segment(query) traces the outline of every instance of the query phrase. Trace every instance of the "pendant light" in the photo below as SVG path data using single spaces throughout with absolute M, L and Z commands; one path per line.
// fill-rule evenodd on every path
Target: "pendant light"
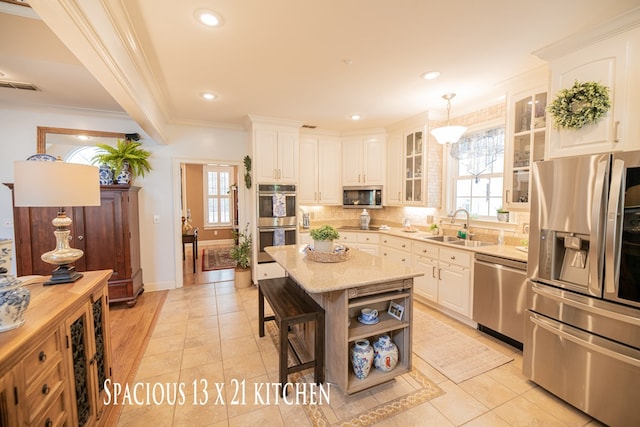
M 450 116 L 451 100 L 457 95 L 454 93 L 447 93 L 442 96 L 447 102 L 447 126 L 441 127 L 434 129 L 430 132 L 436 139 L 439 144 L 457 143 L 466 130 L 467 128 L 463 126 L 450 126 Z

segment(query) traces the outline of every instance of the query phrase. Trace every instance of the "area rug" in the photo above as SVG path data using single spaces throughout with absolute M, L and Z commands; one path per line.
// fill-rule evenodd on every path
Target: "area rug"
M 420 324 L 420 338 L 414 341 L 413 352 L 452 381 L 457 384 L 509 362 L 514 359 L 488 347 L 476 340 L 424 313 L 416 313 L 414 322 Z
M 233 246 L 220 246 L 218 247 L 204 248 L 203 251 L 202 264 L 203 262 L 202 270 L 205 271 L 233 268 L 236 266 L 236 261 L 230 257 L 230 252 Z
M 402 383 L 404 392 L 399 393 L 388 401 L 381 403 L 372 396 L 379 397 L 387 385 L 381 385 L 375 388 L 373 392 L 363 391 L 351 396 L 344 396 L 337 386 L 332 386 L 330 404 L 322 404 L 304 403 L 302 407 L 310 423 L 315 427 L 339 426 L 344 427 L 361 427 L 370 426 L 395 416 L 441 395 L 445 392 L 415 367 L 411 371 L 398 377 L 394 381 Z M 295 383 L 313 383 L 313 370 L 309 369 L 289 375 L 288 381 Z M 278 329 L 273 322 L 265 322 L 265 329 L 276 349 L 279 349 L 279 336 Z M 350 410 L 354 401 L 356 407 L 364 405 L 368 408 L 355 414 Z M 311 401 L 308 390 L 307 395 L 302 401 L 307 402 Z

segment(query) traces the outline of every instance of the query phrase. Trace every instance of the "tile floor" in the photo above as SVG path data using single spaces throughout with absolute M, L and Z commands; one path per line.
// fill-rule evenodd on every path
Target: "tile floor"
M 233 285 L 233 269 L 208 272 L 209 283 L 169 291 L 133 384 L 143 384 L 136 394 L 141 401 L 146 399 L 144 390 L 150 390 L 149 396 L 165 397 L 163 404 L 123 405 L 118 426 L 292 426 L 299 427 L 311 425 L 301 407 L 282 405 L 232 405 L 236 382 L 245 379 L 249 382 L 277 382 L 277 353 L 269 337 L 257 337 L 257 288 L 236 290 Z M 554 397 L 527 380 L 521 374 L 522 354 L 513 348 L 456 321 L 420 303 L 416 303 L 413 309 L 424 311 L 493 348 L 513 357 L 514 361 L 456 385 L 415 355 L 414 362 L 427 377 L 444 389 L 446 393 L 378 424 L 382 426 L 426 425 L 431 426 L 599 426 L 598 422 Z M 345 410 L 360 412 L 362 399 L 357 396 L 337 399 Z M 177 383 L 185 386 L 177 392 L 178 398 L 183 398 L 185 404 L 168 404 Z M 380 398 L 383 392 L 374 391 L 370 395 Z M 205 395 L 204 378 L 208 381 Z M 206 399 L 207 405 L 197 405 Z

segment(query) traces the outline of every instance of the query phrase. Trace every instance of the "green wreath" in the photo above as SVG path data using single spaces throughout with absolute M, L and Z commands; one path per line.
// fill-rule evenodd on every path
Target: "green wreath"
M 579 129 L 586 125 L 597 122 L 610 109 L 609 88 L 594 82 L 587 82 L 581 83 L 576 80 L 572 88 L 560 90 L 552 104 L 546 110 L 553 115 L 555 128 L 566 128 Z

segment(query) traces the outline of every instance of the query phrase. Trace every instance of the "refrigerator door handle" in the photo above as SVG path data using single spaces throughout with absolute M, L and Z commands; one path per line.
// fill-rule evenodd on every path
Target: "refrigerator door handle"
M 536 325 L 560 337 L 573 342 L 591 351 L 594 351 L 640 369 L 640 360 L 625 354 L 620 353 L 612 349 L 599 345 L 593 343 L 573 333 L 573 328 L 565 326 L 555 321 L 546 319 L 534 313 L 530 313 L 529 320 Z
M 602 284 L 603 278 L 601 277 L 602 267 L 601 262 L 603 250 L 602 246 L 602 229 L 603 201 L 605 190 L 605 183 L 607 176 L 607 161 L 598 161 L 594 189 L 594 198 L 592 206 L 591 218 L 592 228 L 590 239 L 590 243 L 596 255 L 590 257 L 590 276 L 588 284 L 589 290 L 591 295 L 602 295 Z
M 621 231 L 620 222 L 622 218 L 621 205 L 623 200 L 621 196 L 622 191 L 625 187 L 624 162 L 622 159 L 615 159 L 613 163 L 611 178 L 611 182 L 609 200 L 606 218 L 605 255 L 605 294 L 616 294 L 617 283 L 619 276 L 619 265 L 620 249 Z

